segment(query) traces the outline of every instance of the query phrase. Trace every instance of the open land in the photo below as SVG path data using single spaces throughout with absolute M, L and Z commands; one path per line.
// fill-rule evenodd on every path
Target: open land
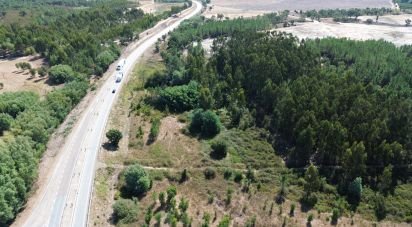
M 383 7 L 388 8 L 393 8 L 392 0 L 321 0 L 323 1 L 315 0 L 256 0 L 252 1 L 248 0 L 239 0 L 235 1 L 231 0 L 212 0 L 210 5 L 212 9 L 208 9 L 205 14 L 206 17 L 212 17 L 213 15 L 222 14 L 230 18 L 243 16 L 244 17 L 249 17 L 271 12 L 278 11 L 288 10 L 292 11 L 296 10 L 329 9 L 334 9 L 338 8 L 342 9 L 355 8 L 379 8 Z
M 335 22 L 331 19 L 321 19 L 321 23 L 317 21 L 313 22 L 298 23 L 294 26 L 284 28 L 280 28 L 276 30 L 292 33 L 301 39 L 310 38 L 308 39 L 329 37 L 346 38 L 357 40 L 382 39 L 393 43 L 398 46 L 404 45 L 412 43 L 412 31 L 411 27 L 407 27 L 404 25 L 407 18 L 412 18 L 412 15 L 407 14 L 403 15 L 389 15 L 380 17 L 379 22 L 369 25 L 363 22 L 372 17 L 368 16 L 360 17 L 361 23 L 339 23 Z
M 2 89 L 0 89 L 0 93 L 6 92 L 27 91 L 32 91 L 42 96 L 46 95 L 50 91 L 54 88 L 47 81 L 48 77 L 40 77 L 37 75 L 34 77 L 31 76 L 28 70 L 24 71 L 15 67 L 16 63 L 24 62 L 28 62 L 33 68 L 38 68 L 45 65 L 45 60 L 37 56 L 28 56 L 9 60 L 0 60 L 0 82 L 2 85 Z

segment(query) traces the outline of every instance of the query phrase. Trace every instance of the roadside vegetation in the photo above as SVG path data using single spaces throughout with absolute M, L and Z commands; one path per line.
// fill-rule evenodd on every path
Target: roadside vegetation
M 272 194 L 274 204 L 287 204 L 290 214 L 283 222 L 293 219 L 296 203 L 306 215 L 305 223 L 310 224 L 317 219 L 335 224 L 344 216 L 352 218 L 355 213 L 369 220 L 387 220 L 401 222 L 411 222 L 411 194 L 403 190 L 410 187 L 410 130 L 412 99 L 410 78 L 412 62 L 408 52 L 410 47 L 397 48 L 392 44 L 382 41 L 353 41 L 333 38 L 301 41 L 290 35 L 273 32 L 255 32 L 259 26 L 251 27 L 245 26 L 236 31 L 232 23 L 241 23 L 245 19 L 218 21 L 198 19 L 187 23 L 172 34 L 161 54 L 166 65 L 166 71 L 154 73 L 152 77 L 145 80 L 151 95 L 139 101 L 140 110 L 144 105 L 150 105 L 158 110 L 179 115 L 187 125 L 183 132 L 191 136 L 198 136 L 203 126 L 207 128 L 218 122 L 220 130 L 197 137 L 202 146 L 200 153 L 208 151 L 208 158 L 203 158 L 201 163 L 190 165 L 204 167 L 203 171 L 189 170 L 189 182 L 195 181 L 204 186 L 217 181 L 222 177 L 241 184 L 241 191 L 235 193 L 229 187 L 223 200 L 227 206 L 240 198 L 233 198 L 233 194 L 254 192 L 264 197 L 259 191 Z M 208 60 L 198 42 L 205 38 L 215 38 L 212 55 Z M 266 224 L 267 219 L 263 216 L 257 218 L 250 214 L 248 222 Z M 203 123 L 203 115 L 206 111 L 215 116 Z M 263 18 L 256 18 L 244 23 L 259 24 Z M 168 179 L 171 184 L 176 184 L 168 172 Z M 205 214 L 204 222 L 209 222 L 210 217 Z M 216 33 L 212 30 L 215 26 L 219 28 Z M 320 216 L 314 216 L 313 211 L 317 211 Z M 230 216 L 235 222 L 238 217 Z M 279 213 L 285 212 L 281 206 Z M 215 200 L 212 195 L 208 201 Z M 276 191 L 268 189 L 275 187 Z
M 79 1 L 34 1 L 29 3 L 24 1 L 0 1 L 4 17 L 11 9 L 34 10 L 45 7 L 40 13 L 45 13 L 41 21 L 35 20 L 28 23 L 20 23 L 0 24 L 0 57 L 9 58 L 35 54 L 39 54 L 47 60 L 49 68 L 33 69 L 27 68 L 27 62 L 18 65 L 22 70 L 27 69 L 39 74 L 49 74 L 50 84 L 61 84 L 60 88 L 53 90 L 42 98 L 31 92 L 0 93 L 0 153 L 0 198 L 0 226 L 9 225 L 23 206 L 36 179 L 38 165 L 50 136 L 67 115 L 81 100 L 87 93 L 89 86 L 89 76 L 94 75 L 100 76 L 120 54 L 121 46 L 113 42 L 118 39 L 122 43 L 127 43 L 139 38 L 138 33 L 152 26 L 161 19 L 171 15 L 170 11 L 157 15 L 148 15 L 135 8 L 130 8 L 130 4 L 126 1 L 89 2 Z M 46 8 L 53 7 L 57 5 L 70 6 L 89 6 L 78 10 L 70 9 L 70 13 L 48 15 Z M 108 135 L 116 146 L 122 135 L 117 132 Z M 27 13 L 21 13 L 20 17 L 25 17 Z M 180 11 L 183 6 L 174 9 Z

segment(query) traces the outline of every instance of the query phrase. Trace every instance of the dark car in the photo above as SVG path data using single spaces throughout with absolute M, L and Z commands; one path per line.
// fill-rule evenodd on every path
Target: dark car
M 116 89 L 114 89 L 113 88 L 112 93 L 115 93 L 116 91 Z

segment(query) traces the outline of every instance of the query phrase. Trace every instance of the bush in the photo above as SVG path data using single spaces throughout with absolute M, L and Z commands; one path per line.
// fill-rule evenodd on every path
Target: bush
M 176 86 L 158 90 L 158 97 L 157 104 L 158 108 L 163 109 L 163 110 L 167 108 L 171 111 L 176 112 L 182 112 L 190 110 L 197 107 L 199 102 L 199 87 L 197 83 L 192 81 L 187 85 Z
M 236 175 L 234 177 L 234 181 L 238 183 L 239 183 L 243 180 L 243 176 L 242 172 L 238 171 L 236 171 L 234 175 Z
M 377 218 L 379 221 L 384 219 L 386 216 L 387 212 L 386 208 L 385 199 L 383 196 L 378 193 L 375 197 L 374 206 L 375 214 Z
M 229 227 L 230 225 L 230 217 L 227 215 L 225 215 L 220 222 L 219 221 L 218 227 Z
M 216 173 L 214 169 L 209 167 L 207 167 L 204 171 L 204 175 L 206 179 L 211 180 L 209 179 L 214 179 L 216 177 Z
M 56 65 L 52 67 L 51 67 L 49 71 L 49 78 L 52 82 L 56 84 L 60 84 L 73 80 L 75 77 L 75 73 L 70 66 L 66 65 Z
M 211 156 L 212 157 L 215 159 L 221 159 L 225 158 L 227 154 L 228 146 L 226 142 L 222 140 L 217 140 L 219 141 L 214 141 L 211 146 L 212 149 Z
M 355 180 L 350 183 L 348 189 L 349 201 L 351 201 L 353 203 L 359 203 L 360 199 L 361 199 L 362 191 L 362 179 L 359 177 L 358 176 Z
M 202 137 L 212 137 L 220 133 L 221 127 L 221 123 L 217 115 L 213 112 L 209 110 L 205 111 L 202 110 L 202 109 L 198 109 L 193 112 L 193 114 L 189 128 L 189 130 L 192 134 L 196 134 L 200 133 Z
M 131 223 L 137 220 L 138 209 L 138 205 L 136 202 L 129 199 L 118 199 L 114 204 L 112 208 L 113 208 L 113 216 L 116 223 L 118 222 L 126 224 Z
M 122 138 L 122 133 L 118 130 L 114 129 L 110 129 L 106 134 L 106 136 L 111 144 L 116 147 L 118 147 L 118 145 L 120 141 Z
M 149 143 L 152 143 L 157 139 L 160 129 L 161 122 L 159 118 L 155 118 L 152 122 L 151 128 L 150 131 L 149 139 Z
M 225 169 L 224 172 L 224 179 L 228 180 L 232 177 L 233 173 L 234 172 L 230 169 Z
M 340 212 L 339 211 L 337 208 L 334 208 L 332 211 L 332 215 L 331 220 L 332 224 L 337 224 L 339 216 L 340 216 Z
M 133 196 L 139 196 L 147 192 L 151 188 L 152 184 L 151 180 L 150 180 L 148 175 L 145 171 L 140 165 L 136 164 L 131 166 L 127 167 L 124 173 L 125 179 L 125 188 L 129 194 L 130 193 Z
M 10 129 L 11 124 L 13 120 L 13 117 L 6 113 L 0 113 L 0 135 L 2 135 L 4 131 L 6 131 Z

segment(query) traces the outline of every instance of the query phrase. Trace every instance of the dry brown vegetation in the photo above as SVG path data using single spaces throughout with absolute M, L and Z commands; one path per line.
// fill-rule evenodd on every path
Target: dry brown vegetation
M 39 68 L 46 65 L 44 59 L 37 56 L 28 56 L 19 58 L 7 60 L 0 60 L 0 83 L 3 84 L 2 89 L 0 89 L 0 93 L 4 92 L 27 91 L 32 91 L 40 95 L 44 96 L 48 92 L 54 88 L 47 83 L 47 77 L 40 77 L 37 73 L 35 77 L 31 76 L 28 70 L 23 70 L 15 68 L 16 63 L 24 62 L 28 62 L 32 68 Z
M 241 16 L 248 17 L 271 12 L 276 11 L 291 10 L 289 11 L 298 10 L 325 9 L 333 9 L 338 8 L 342 9 L 349 8 L 380 8 L 382 7 L 391 8 L 392 6 L 391 0 L 331 0 L 327 1 L 311 0 L 270 0 L 257 0 L 253 1 L 247 0 L 239 0 L 235 1 L 231 0 L 212 0 L 211 5 L 212 9 L 207 11 L 205 15 L 208 17 L 215 16 L 218 14 L 224 14 L 224 15 L 232 18 Z

